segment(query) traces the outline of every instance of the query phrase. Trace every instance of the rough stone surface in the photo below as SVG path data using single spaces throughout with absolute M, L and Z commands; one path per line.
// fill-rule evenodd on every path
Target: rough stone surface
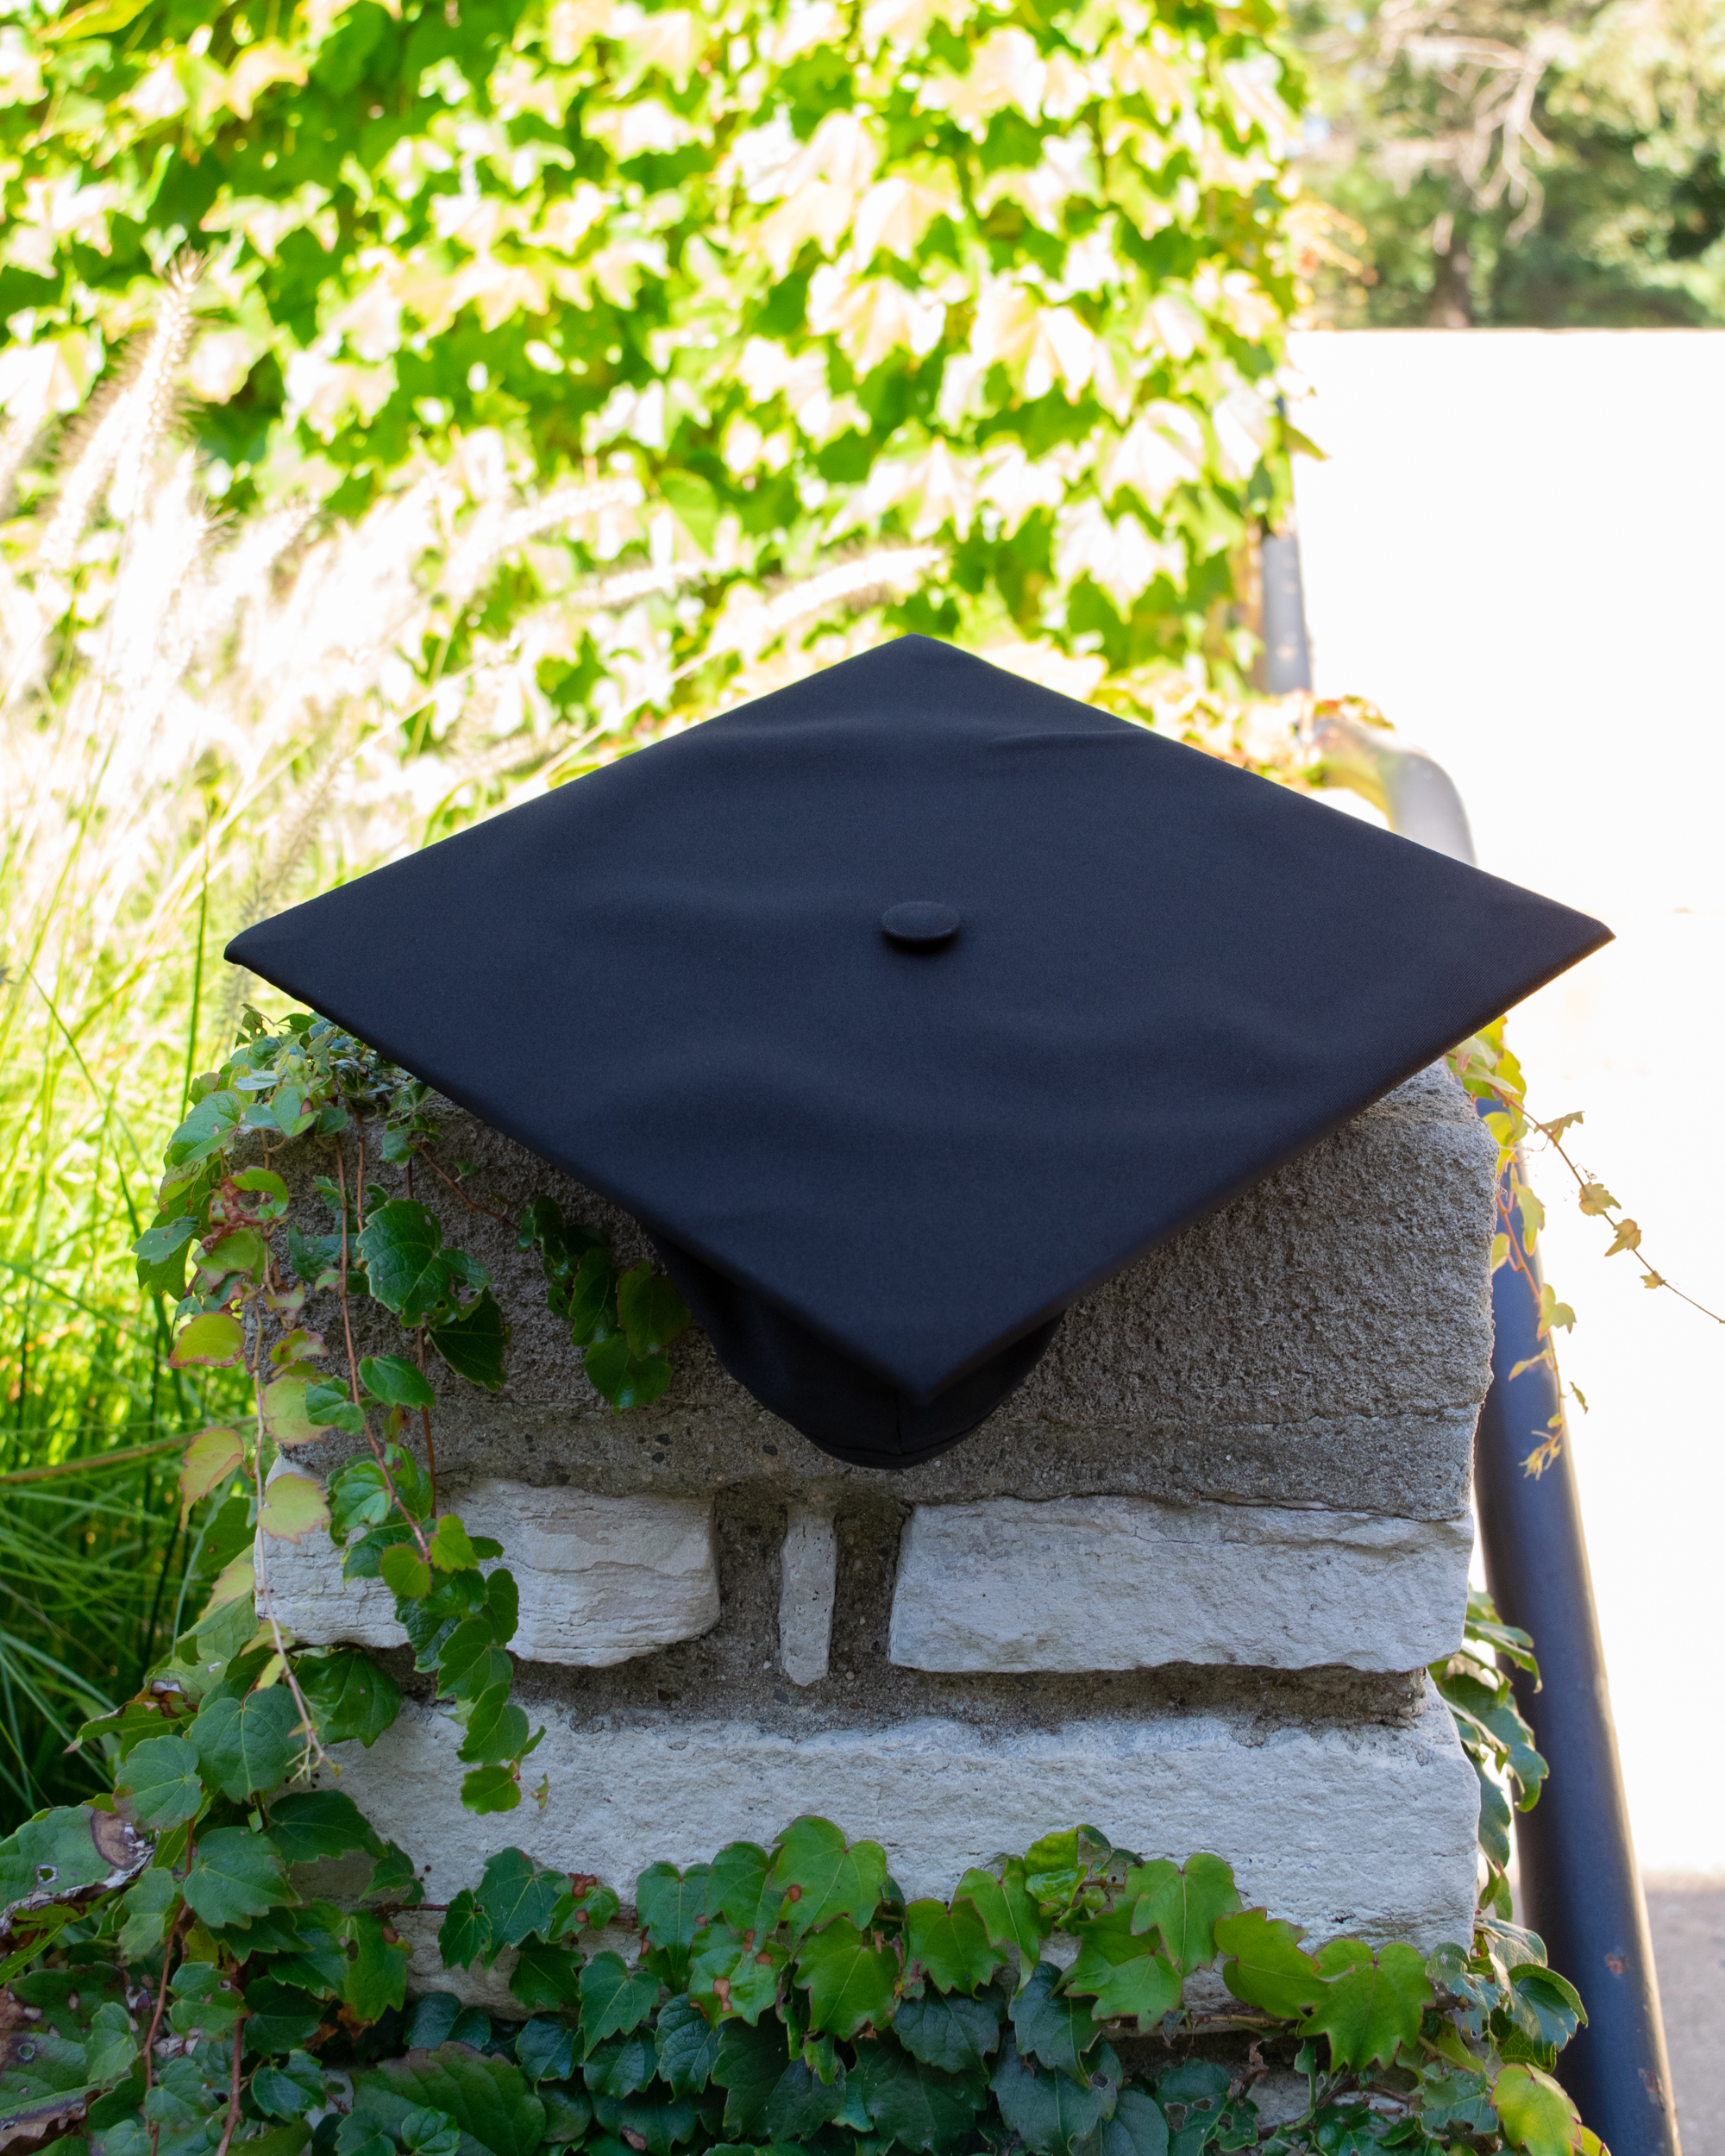
M 1010 1498 L 914 1507 L 901 1543 L 888 1648 L 894 1663 L 938 1671 L 1102 1670 L 1211 1661 L 1296 1669 L 1331 1664 L 1371 1670 L 1413 1670 L 1460 1646 L 1472 1536 L 1469 1517 L 1440 1522 L 1265 1506 L 1170 1505 L 1134 1496 L 1026 1501 Z
M 1234 1865 L 1245 1896 L 1326 1937 L 1343 1933 L 1408 1938 L 1425 1946 L 1467 1937 L 1471 1917 L 1477 1787 L 1445 1708 L 1428 1688 L 1408 1727 L 1311 1726 L 1265 1732 L 1241 1715 L 1075 1716 L 1049 1729 L 993 1736 L 937 1718 L 790 1739 L 746 1722 L 678 1714 L 587 1720 L 553 1712 L 532 1768 L 550 1782 L 545 1808 L 511 1814 L 511 1836 L 542 1863 L 599 1874 L 627 1899 L 648 1863 L 704 1861 L 732 1839 L 768 1840 L 799 1814 L 817 1813 L 884 1843 L 893 1874 L 906 1895 L 951 1894 L 966 1867 L 1024 1847 L 1042 1833 L 1082 1820 L 1147 1857 L 1215 1850 Z M 427 1871 L 428 1897 L 441 1902 L 475 1879 L 498 1838 L 498 1821 L 463 1813 L 458 1799 L 460 1730 L 433 1711 L 411 1704 L 369 1752 L 344 1745 L 341 1787 Z
M 899 1475 L 840 1467 L 763 1408 L 724 1372 L 703 1337 L 691 1332 L 673 1349 L 673 1385 L 655 1406 L 615 1415 L 588 1384 L 578 1351 L 548 1310 L 536 1257 L 517 1250 L 515 1223 L 530 1196 L 548 1191 L 569 1214 L 609 1233 L 624 1261 L 651 1254 L 641 1227 L 606 1202 L 453 1106 L 440 1112 L 442 1158 L 471 1163 L 467 1203 L 422 1172 L 416 1189 L 436 1206 L 449 1235 L 488 1267 L 513 1330 L 507 1385 L 489 1397 L 434 1366 L 440 1466 L 451 1481 L 490 1476 L 618 1495 L 648 1490 L 690 1496 L 750 1479 L 787 1498 L 819 1482 L 888 1488 L 904 1501 L 1107 1493 L 1322 1505 L 1421 1518 L 1453 1518 L 1467 1507 L 1472 1426 L 1490 1376 L 1489 1250 L 1494 1149 L 1454 1081 L 1437 1068 L 1421 1074 L 1245 1195 L 1145 1257 L 1070 1311 L 1037 1372 L 985 1425 L 939 1460 Z M 322 1159 L 308 1142 L 275 1156 L 298 1191 L 304 1225 L 329 1225 L 309 1184 Z M 393 1346 L 391 1321 L 361 1306 L 358 1352 Z M 313 1299 L 304 1320 L 339 1339 L 333 1300 Z M 367 1161 L 367 1178 L 397 1191 L 402 1171 Z M 330 1445 L 314 1457 L 325 1471 L 341 1453 Z
M 831 1506 L 800 1505 L 791 1508 L 781 1555 L 781 1592 L 779 1618 L 780 1661 L 785 1674 L 798 1686 L 812 1685 L 828 1675 L 837 1580 L 837 1544 Z
M 699 1501 L 658 1496 L 617 1498 L 490 1479 L 461 1492 L 459 1512 L 470 1533 L 492 1537 L 503 1545 L 520 1593 L 520 1624 L 511 1646 L 518 1658 L 536 1663 L 604 1668 L 699 1635 L 718 1622 L 721 1603 L 710 1505 Z M 406 1635 L 394 1620 L 392 1599 L 380 1581 L 343 1582 L 342 1554 L 324 1537 L 312 1537 L 298 1547 L 272 1545 L 267 1555 L 277 1614 L 303 1639 L 317 1645 L 340 1640 L 380 1648 L 405 1644 Z
M 722 1608 L 712 1630 L 605 1668 L 523 1664 L 523 1697 L 534 1714 L 566 1711 L 586 1720 L 648 1711 L 740 1721 L 800 1740 L 813 1733 L 875 1728 L 896 1719 L 963 1721 L 994 1736 L 1046 1730 L 1084 1714 L 1246 1713 L 1265 1731 L 1314 1719 L 1341 1722 L 1404 1722 L 1418 1709 L 1420 1673 L 1386 1674 L 1333 1666 L 1302 1671 L 1186 1663 L 1155 1669 L 1108 1672 L 936 1673 L 895 1666 L 888 1658 L 888 1640 L 900 1542 L 908 1512 L 885 1487 L 840 1484 L 836 1494 L 837 1581 L 827 1675 L 805 1685 L 793 1683 L 780 1664 L 781 1555 L 790 1507 L 768 1488 L 750 1481 L 719 1489 L 712 1502 Z M 408 1690 L 422 1685 L 405 1650 L 389 1665 Z M 463 1512 L 466 1495 L 455 1485 L 444 1501 Z

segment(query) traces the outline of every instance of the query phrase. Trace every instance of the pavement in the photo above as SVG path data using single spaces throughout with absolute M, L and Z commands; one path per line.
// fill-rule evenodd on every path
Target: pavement
M 1725 2156 L 1725 1877 L 1662 1875 L 1648 1879 L 1646 1890 L 1684 2156 Z

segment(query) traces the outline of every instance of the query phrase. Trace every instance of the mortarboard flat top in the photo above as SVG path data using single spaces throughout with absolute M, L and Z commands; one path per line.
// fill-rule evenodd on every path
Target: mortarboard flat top
M 908 636 L 733 711 L 243 932 L 226 952 L 643 1220 L 732 1374 L 829 1451 L 863 1465 L 906 1466 L 963 1435 L 1029 1371 L 1066 1305 L 1334 1127 L 1609 937 L 1599 922 L 937 642 Z

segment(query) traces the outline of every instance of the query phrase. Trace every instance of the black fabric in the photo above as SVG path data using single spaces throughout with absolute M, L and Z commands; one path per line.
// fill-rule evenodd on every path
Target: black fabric
M 661 1236 L 654 1240 L 662 1263 L 726 1369 L 767 1406 L 833 1457 L 856 1467 L 899 1470 L 933 1458 L 973 1431 L 1032 1372 L 1059 1327 L 1057 1315 L 925 1401 L 920 1401 L 821 1339 L 762 1298 Z
M 830 1451 L 876 1450 L 896 1413 L 900 1445 L 925 1449 L 971 1416 L 944 1396 L 1039 1332 L 1076 1297 L 1300 1150 L 1610 937 L 1587 917 L 930 640 L 909 636 L 722 716 L 243 932 L 227 955 L 338 1022 L 541 1156 L 607 1194 L 727 1286 L 728 1367 Z M 963 925 L 946 944 L 907 950 L 882 933 L 882 914 L 907 901 L 952 907 Z M 880 1380 L 932 1423 L 878 1396 Z

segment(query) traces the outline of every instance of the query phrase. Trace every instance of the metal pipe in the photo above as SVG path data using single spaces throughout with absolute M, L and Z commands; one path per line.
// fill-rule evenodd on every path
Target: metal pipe
M 1281 533 L 1264 532 L 1260 543 L 1261 624 L 1266 686 L 1273 696 L 1310 687 L 1311 670 L 1297 536 L 1291 527 Z
M 1539 1269 L 1530 1253 L 1527 1273 L 1503 1264 L 1493 1277 L 1494 1342 L 1491 1382 L 1475 1437 L 1476 1495 L 1488 1584 L 1502 1619 L 1532 1635 L 1541 1681 L 1512 1671 L 1515 1696 L 1551 1771 L 1536 1807 L 1515 1815 L 1519 1914 L 1546 1944 L 1551 1965 L 1577 1984 L 1590 2020 L 1559 2056 L 1555 2075 L 1614 2156 L 1680 2156 L 1653 1959 L 1625 1802 L 1576 1480 L 1567 1441 L 1543 1476 L 1529 1476 L 1523 1464 L 1554 1426 L 1561 1395 L 1539 1336 Z M 1395 831 L 1473 865 L 1476 860 L 1464 804 L 1450 776 L 1425 753 L 1345 712 L 1325 712 L 1307 723 L 1317 782 L 1344 786 L 1376 805 Z M 1278 615 L 1265 672 L 1282 692 L 1312 688 L 1296 538 L 1291 532 L 1271 540 L 1277 605 L 1302 605 L 1297 637 Z M 1270 647 L 1272 570 L 1266 563 L 1264 641 Z
M 1538 1255 L 1530 1252 L 1526 1274 L 1506 1263 L 1494 1275 L 1492 1382 L 1477 1426 L 1475 1452 L 1476 1493 L 1488 1584 L 1502 1619 L 1533 1636 L 1540 1679 L 1512 1670 L 1515 1699 L 1552 1770 L 1534 1809 L 1515 1815 L 1518 1906 L 1524 1922 L 1544 1940 L 1551 1965 L 1578 1986 L 1590 2020 L 1558 2058 L 1557 2076 L 1614 2156 L 1678 2156 L 1678 2140 L 1653 1960 L 1625 1802 L 1574 1470 L 1568 1442 L 1540 1476 L 1530 1476 L 1523 1464 L 1554 1426 L 1561 1394 L 1539 1334 Z

